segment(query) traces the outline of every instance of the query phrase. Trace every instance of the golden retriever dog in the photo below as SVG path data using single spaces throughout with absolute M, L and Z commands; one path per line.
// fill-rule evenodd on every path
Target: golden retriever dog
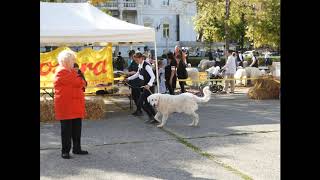
M 184 113 L 192 117 L 192 123 L 188 125 L 191 126 L 198 126 L 199 120 L 199 115 L 195 112 L 198 108 L 198 103 L 201 102 L 207 102 L 210 100 L 211 96 L 211 91 L 209 90 L 209 86 L 205 86 L 207 87 L 203 88 L 204 97 L 199 97 L 193 94 L 189 93 L 183 93 L 178 95 L 162 94 L 158 93 L 150 95 L 147 99 L 151 106 L 155 107 L 157 110 L 157 114 L 156 112 L 155 118 L 160 124 L 156 126 L 158 127 L 162 127 L 165 125 L 169 115 L 175 112 L 180 113 Z M 162 120 L 159 119 L 162 114 Z

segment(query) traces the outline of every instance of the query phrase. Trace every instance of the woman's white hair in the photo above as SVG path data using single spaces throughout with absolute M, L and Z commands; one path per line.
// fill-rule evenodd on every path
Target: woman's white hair
M 74 63 L 75 63 L 76 55 L 73 51 L 69 50 L 64 50 L 60 52 L 57 58 L 58 60 L 59 65 L 65 67 L 67 66 L 67 64 Z

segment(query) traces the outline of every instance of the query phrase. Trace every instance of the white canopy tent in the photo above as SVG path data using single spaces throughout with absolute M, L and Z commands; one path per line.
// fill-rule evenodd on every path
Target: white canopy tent
M 105 43 L 109 42 L 113 43 L 126 42 L 154 42 L 155 50 L 155 54 L 157 54 L 155 35 L 155 29 L 129 23 L 110 16 L 97 8 L 88 3 L 54 3 L 40 2 L 40 45 L 59 45 L 74 44 L 97 43 Z M 155 55 L 156 61 L 156 73 L 157 84 L 159 84 L 157 61 L 157 55 Z M 159 91 L 159 85 L 158 87 L 158 93 Z

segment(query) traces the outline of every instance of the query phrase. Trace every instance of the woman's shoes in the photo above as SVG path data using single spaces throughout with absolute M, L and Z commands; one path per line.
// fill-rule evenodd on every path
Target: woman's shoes
M 69 153 L 62 153 L 62 158 L 65 159 L 70 159 L 71 158 Z
M 88 153 L 88 151 L 81 150 L 79 151 L 73 151 L 72 150 L 73 154 L 83 155 L 87 155 Z M 61 155 L 63 159 L 71 159 L 71 157 L 69 153 L 62 153 L 62 155 Z
M 88 153 L 88 151 L 81 150 L 79 151 L 73 151 L 73 154 L 83 155 L 87 155 Z

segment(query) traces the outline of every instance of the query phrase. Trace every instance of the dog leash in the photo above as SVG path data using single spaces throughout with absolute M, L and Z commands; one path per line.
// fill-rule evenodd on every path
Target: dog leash
M 132 88 L 139 89 L 143 88 L 146 86 L 141 86 L 139 87 L 130 85 L 130 84 L 126 82 L 123 84 L 125 84 Z M 151 93 L 149 94 L 153 94 L 150 89 L 144 88 L 146 89 Z

